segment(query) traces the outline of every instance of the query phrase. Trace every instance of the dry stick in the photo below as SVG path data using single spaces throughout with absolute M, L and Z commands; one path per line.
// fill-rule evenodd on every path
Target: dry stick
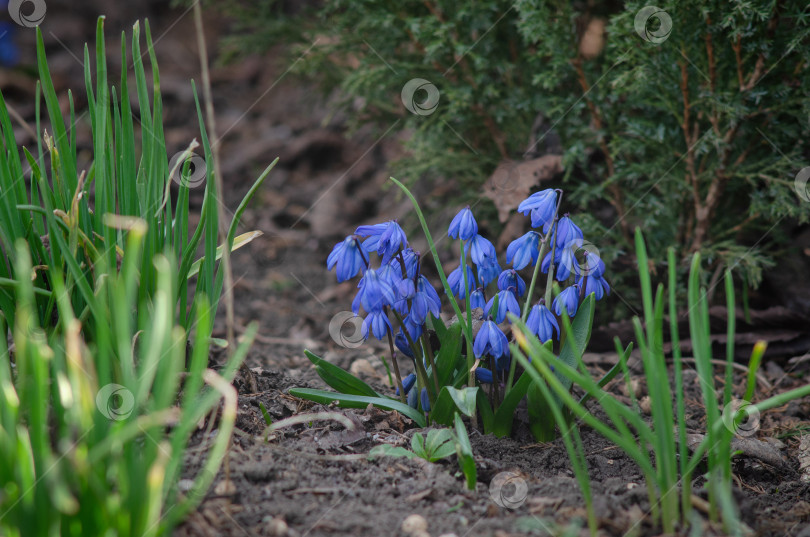
M 204 97 L 209 136 L 214 142 L 211 147 L 214 164 L 214 180 L 219 224 L 218 232 L 222 246 L 221 267 L 224 272 L 224 286 L 223 295 L 226 311 L 226 338 L 232 353 L 235 349 L 234 326 L 233 282 L 231 268 L 230 249 L 223 205 L 224 199 L 219 152 L 219 141 L 216 136 L 216 125 L 207 56 L 207 48 L 205 40 L 200 2 L 195 2 L 194 7 L 194 16 L 200 59 L 203 95 Z M 245 362 L 240 365 L 240 370 L 247 385 L 248 390 L 252 392 L 258 391 L 258 386 L 254 376 Z

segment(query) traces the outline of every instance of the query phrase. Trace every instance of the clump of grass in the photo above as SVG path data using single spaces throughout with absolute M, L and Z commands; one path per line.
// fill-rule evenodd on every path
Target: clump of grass
M 706 415 L 706 429 L 704 438 L 691 454 L 687 450 L 682 370 L 677 329 L 677 305 L 675 299 L 676 262 L 674 252 L 669 251 L 669 311 L 674 360 L 674 381 L 671 388 L 663 349 L 664 335 L 664 285 L 660 284 L 653 295 L 650 279 L 647 254 L 641 232 L 636 229 L 635 240 L 644 309 L 644 322 L 636 316 L 633 321 L 646 379 L 652 398 L 652 423 L 647 423 L 636 410 L 620 402 L 589 376 L 582 361 L 582 349 L 576 349 L 577 361 L 573 366 L 558 359 L 536 339 L 519 319 L 515 319 L 517 343 L 512 344 L 513 353 L 549 399 L 560 400 L 574 416 L 613 442 L 638 464 L 646 479 L 653 520 L 659 521 L 665 532 L 673 533 L 678 523 L 688 524 L 691 518 L 692 483 L 696 469 L 705 457 L 710 519 L 722 521 L 728 533 L 741 536 L 743 530 L 732 494 L 731 441 L 747 418 L 810 394 L 810 384 L 769 398 L 755 404 L 744 401 L 740 403 L 732 399 L 730 376 L 726 375 L 725 389 L 719 390 L 715 384 L 711 361 L 710 330 L 706 289 L 700 286 L 700 254 L 693 256 L 688 285 L 688 309 L 690 333 Z M 589 522 L 592 531 L 596 531 L 596 519 L 590 503 L 590 488 L 584 454 L 576 426 L 553 405 L 556 423 L 564 432 L 563 438 L 582 490 L 589 503 Z M 589 412 L 581 401 L 576 400 L 561 379 L 577 385 L 604 410 L 608 421 L 601 421 Z M 733 346 L 735 305 L 731 273 L 726 271 L 726 281 L 729 327 L 729 347 Z M 764 341 L 754 346 L 749 368 L 749 379 L 753 379 L 765 349 Z M 618 337 L 615 342 L 620 364 L 626 375 L 630 348 L 622 350 Z M 568 319 L 562 319 L 568 340 L 574 340 L 574 332 Z M 733 360 L 733 347 L 727 351 L 727 373 Z M 750 398 L 754 391 L 749 383 L 745 396 Z
M 65 119 L 48 70 L 42 33 L 37 29 L 38 70 L 36 130 L 43 133 L 34 152 L 17 147 L 5 101 L 0 94 L 0 138 L 5 157 L 0 166 L 0 377 L 0 532 L 11 537 L 110 535 L 127 536 L 165 535 L 202 500 L 222 462 L 235 422 L 236 393 L 231 384 L 257 331 L 253 323 L 217 373 L 207 368 L 213 324 L 225 276 L 217 261 L 230 250 L 248 243 L 257 233 L 236 237 L 236 228 L 245 206 L 273 166 L 266 168 L 239 207 L 224 239 L 218 246 L 219 219 L 212 154 L 197 101 L 206 166 L 204 200 L 199 224 L 194 230 L 189 227 L 189 157 L 198 144 L 194 141 L 170 167 L 163 131 L 159 73 L 147 22 L 145 35 L 151 67 L 151 94 L 142 58 L 139 23 L 133 27 L 132 54 L 138 113 L 132 111 L 127 72 L 122 73 L 120 86 L 109 86 L 102 17 L 97 24 L 94 85 L 89 50 L 85 48 L 85 78 L 93 145 L 90 169 L 79 171 L 75 126 L 78 120 L 70 93 L 68 123 Z M 205 416 L 218 428 L 205 447 L 205 461 L 190 489 L 180 493 L 176 486 L 190 438 Z M 39 106 L 40 96 L 44 98 L 50 129 L 44 129 Z M 129 64 L 126 40 L 122 39 L 122 65 Z M 178 177 L 179 188 L 172 194 L 172 177 Z

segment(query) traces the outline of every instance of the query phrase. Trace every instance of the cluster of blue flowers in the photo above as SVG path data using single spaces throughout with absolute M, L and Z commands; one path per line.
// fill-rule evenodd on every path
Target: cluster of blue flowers
M 543 245 L 547 243 L 546 254 L 540 263 L 540 272 L 547 274 L 554 267 L 554 279 L 566 283 L 572 276 L 575 282 L 560 292 L 549 309 L 542 298 L 531 306 L 526 321 L 527 326 L 543 342 L 560 336 L 558 317 L 564 314 L 575 316 L 581 299 L 593 292 L 598 301 L 611 291 L 604 277 L 605 265 L 597 254 L 585 250 L 580 262 L 575 255 L 584 245 L 583 233 L 567 214 L 558 219 L 559 191 L 547 189 L 531 195 L 519 205 L 518 212 L 530 216 L 532 230 L 512 242 L 506 250 L 506 262 L 512 266 L 502 271 L 494 244 L 478 233 L 477 223 L 469 207 L 462 209 L 449 224 L 448 236 L 463 242 L 464 261 L 447 276 L 447 283 L 454 296 L 463 301 L 469 298 L 471 309 L 481 308 L 484 314 L 473 344 L 474 356 L 480 360 L 491 359 L 493 368 L 477 367 L 475 374 L 479 382 L 491 383 L 510 367 L 509 340 L 500 325 L 508 320 L 508 313 L 521 317 L 520 299 L 531 300 L 526 294 L 527 286 L 519 271 L 536 265 Z M 327 260 L 328 270 L 336 269 L 337 280 L 341 282 L 362 274 L 351 310 L 358 316 L 361 308 L 367 313 L 361 326 L 364 339 L 371 334 L 381 340 L 386 338 L 404 354 L 414 359 L 415 342 L 423 335 L 428 312 L 438 319 L 441 307 L 440 297 L 420 269 L 420 254 L 409 248 L 406 234 L 396 221 L 358 227 L 354 233 L 335 245 Z M 402 379 L 403 387 L 412 406 L 416 406 L 416 392 L 410 393 L 416 379 L 413 374 Z M 497 280 L 497 291 L 487 300 L 487 286 Z M 399 321 L 399 328 L 395 336 L 389 318 L 392 313 Z M 423 410 L 429 409 L 427 394 L 423 387 L 421 397 Z M 379 258 L 381 268 L 372 268 L 371 256 L 375 252 Z

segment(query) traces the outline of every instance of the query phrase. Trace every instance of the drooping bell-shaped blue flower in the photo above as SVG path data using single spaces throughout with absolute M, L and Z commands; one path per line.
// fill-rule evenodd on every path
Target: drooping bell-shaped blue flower
M 536 263 L 539 253 L 539 247 L 541 238 L 540 234 L 534 231 L 530 231 L 512 242 L 507 246 L 506 257 L 507 263 L 512 263 L 514 270 L 520 270 L 530 264 Z
M 582 286 L 584 278 L 584 291 L 586 297 L 593 292 L 596 300 L 599 300 L 605 296 L 610 294 L 610 287 L 607 281 L 603 277 L 592 275 L 590 276 L 577 278 L 577 285 Z
M 527 328 L 539 338 L 541 342 L 545 342 L 554 337 L 554 331 L 557 335 L 555 339 L 559 339 L 560 329 L 557 320 L 551 312 L 544 304 L 540 303 L 533 306 L 528 316 L 526 323 Z
M 413 316 L 409 314 L 403 319 L 403 323 L 400 327 L 402 331 L 407 333 L 410 337 L 412 341 L 416 342 L 422 334 L 423 330 L 423 321 L 418 323 L 414 320 Z M 405 341 L 407 342 L 407 338 Z
M 564 306 L 565 310 L 569 317 L 573 318 L 576 314 L 578 308 L 580 289 L 578 285 L 572 285 L 563 290 L 554 300 L 552 305 L 553 309 L 558 316 L 563 315 L 562 307 Z
M 581 247 L 583 243 L 583 234 L 580 228 L 572 221 L 570 217 L 566 213 L 559 221 L 557 225 L 556 238 L 556 242 L 557 248 L 563 248 L 567 247 L 576 249 Z
M 475 376 L 477 380 L 481 383 L 487 384 L 491 384 L 493 381 L 493 376 L 492 371 L 486 368 L 480 367 L 475 368 Z
M 553 219 L 556 207 L 557 199 L 556 192 L 552 189 L 547 189 L 535 193 L 519 204 L 518 211 L 524 215 L 531 213 L 532 227 L 536 228 L 545 227 L 544 232 L 548 231 L 546 227 Z
M 386 281 L 395 291 L 402 280 L 401 273 L 390 263 L 381 266 L 377 271 L 377 274 L 380 279 Z
M 403 388 L 406 395 L 408 394 L 414 385 L 416 380 L 416 376 L 415 373 L 411 373 L 402 379 Z M 397 386 L 395 393 L 397 395 L 399 395 L 399 389 Z
M 504 355 L 509 356 L 510 352 L 507 338 L 494 321 L 490 320 L 486 320 L 482 324 L 475 338 L 473 348 L 476 358 L 480 358 L 484 355 L 487 354 L 497 359 L 499 357 Z
M 496 257 L 485 256 L 477 267 L 479 280 L 478 281 L 484 288 L 492 281 L 496 279 L 501 272 L 501 268 L 499 265 Z
M 423 323 L 427 317 L 428 312 L 432 313 L 435 317 L 439 317 L 441 305 L 440 298 L 433 287 L 424 275 L 420 275 L 417 284 L 416 292 L 412 300 L 410 315 L 415 323 Z
M 423 387 L 421 391 L 420 398 L 421 405 L 424 412 L 429 412 L 431 407 L 430 406 L 429 396 L 426 388 Z
M 396 300 L 393 304 L 393 309 L 402 315 L 407 315 L 409 310 L 408 301 L 413 299 L 416 294 L 416 287 L 414 283 L 411 279 L 402 279 L 395 289 Z
M 400 249 L 404 249 L 408 247 L 408 243 L 406 235 L 395 219 L 386 223 L 373 225 L 359 226 L 355 233 L 360 236 L 367 236 L 369 237 L 363 244 L 365 250 L 369 252 L 373 248 L 382 259 L 382 264 L 387 264 L 391 259 Z
M 469 240 L 478 233 L 478 225 L 468 205 L 467 207 L 458 212 L 451 222 L 448 231 L 448 236 L 455 239 Z
M 391 329 L 391 325 L 385 312 L 381 310 L 369 312 L 365 319 L 361 327 L 361 333 L 366 340 L 369 336 L 370 332 L 379 340 L 383 340 Z
M 412 350 L 409 345 L 406 337 L 401 327 L 395 336 L 394 341 L 395 345 L 399 351 L 403 353 L 406 356 L 413 359 L 414 355 Z
M 337 281 L 340 282 L 351 279 L 364 269 L 367 265 L 367 261 L 359 245 L 358 237 L 354 235 L 350 235 L 340 242 L 336 244 L 327 259 L 327 269 L 330 270 L 336 266 L 336 271 Z
M 498 288 L 501 290 L 506 290 L 512 288 L 513 291 L 517 290 L 517 296 L 521 296 L 525 293 L 526 285 L 524 281 L 514 269 L 506 269 L 498 276 Z
M 470 309 L 485 308 L 486 303 L 482 288 L 479 287 L 470 294 Z
M 417 271 L 419 258 L 420 254 L 409 248 L 407 248 L 402 251 L 402 258 L 404 259 L 405 269 L 405 273 L 409 279 L 413 280 Z M 399 255 L 398 255 L 392 259 L 390 263 L 395 269 L 402 277 L 402 266 Z
M 583 254 L 583 261 L 577 264 L 575 269 L 578 276 L 587 276 L 602 277 L 606 268 L 598 253 L 584 249 Z
M 561 282 L 565 281 L 569 278 L 576 266 L 577 261 L 574 254 L 575 250 L 571 248 L 561 248 L 557 247 L 554 251 L 555 279 Z M 548 273 L 550 266 L 552 252 L 548 252 L 541 263 L 541 272 Z
M 416 409 L 418 404 L 418 394 L 417 390 L 411 390 L 407 395 L 407 404 L 413 408 Z
M 15 41 L 16 31 L 16 27 L 9 22 L 4 21 L 0 21 L 0 66 L 7 67 L 14 67 L 19 61 L 20 54 L 19 49 Z M 0 9 L 6 10 L 8 5 L 8 0 L 0 0 Z M 17 9 L 21 9 L 22 2 L 17 4 Z
M 365 311 L 369 312 L 381 310 L 385 306 L 394 304 L 396 297 L 394 291 L 388 282 L 379 277 L 375 269 L 368 269 L 361 280 L 358 285 L 359 291 L 355 299 L 352 304 L 352 310 L 356 316 L 359 311 L 359 306 L 361 303 Z
M 480 235 L 476 234 L 472 239 L 465 243 L 465 250 L 467 255 L 476 265 L 480 265 L 485 262 L 485 258 L 497 259 L 497 254 L 494 245 L 487 239 Z
M 510 290 L 502 290 L 490 299 L 485 306 L 484 311 L 490 315 L 494 316 L 497 323 L 499 324 L 503 322 L 508 311 L 515 315 L 520 316 L 520 308 L 514 293 Z M 498 311 L 489 311 L 493 307 L 496 296 L 498 299 Z
M 467 290 L 473 289 L 475 285 L 475 281 L 472 269 L 468 266 L 465 267 L 467 272 L 467 286 L 465 289 L 464 274 L 460 265 L 448 275 L 447 278 L 448 283 L 454 295 L 463 301 L 465 299 Z

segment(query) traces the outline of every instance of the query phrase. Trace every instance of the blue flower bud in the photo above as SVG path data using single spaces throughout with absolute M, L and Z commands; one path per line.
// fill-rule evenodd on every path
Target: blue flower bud
M 503 290 L 500 291 L 488 301 L 484 308 L 485 314 L 494 315 L 496 323 L 501 324 L 506 318 L 507 312 L 510 312 L 515 315 L 520 316 L 520 308 L 514 293 L 510 290 Z M 494 304 L 496 296 L 498 297 L 498 308 L 497 312 L 490 311 Z
M 451 222 L 448 231 L 448 236 L 456 239 L 469 240 L 477 234 L 478 230 L 478 225 L 468 205 L 456 215 Z
M 526 323 L 527 328 L 539 338 L 541 342 L 546 342 L 554 336 L 555 330 L 559 340 L 560 330 L 557 320 L 544 304 L 540 303 L 533 306 L 528 316 Z
M 578 308 L 580 289 L 578 285 L 572 285 L 563 290 L 554 300 L 552 306 L 556 314 L 559 316 L 563 314 L 562 308 L 564 305 L 566 313 L 569 317 L 573 318 L 576 314 Z
M 416 377 L 415 373 L 411 373 L 402 379 L 403 388 L 406 395 L 408 395 L 415 383 Z M 396 391 L 396 395 L 399 396 L 399 389 L 397 386 Z
M 367 261 L 359 247 L 359 243 L 356 236 L 350 235 L 340 242 L 336 244 L 327 259 L 327 269 L 331 270 L 337 265 L 336 275 L 339 282 L 351 279 L 364 269 Z
M 495 322 L 491 320 L 486 320 L 481 326 L 475 338 L 473 349 L 477 359 L 486 354 L 496 358 L 504 355 L 508 356 L 510 353 L 507 338 Z

